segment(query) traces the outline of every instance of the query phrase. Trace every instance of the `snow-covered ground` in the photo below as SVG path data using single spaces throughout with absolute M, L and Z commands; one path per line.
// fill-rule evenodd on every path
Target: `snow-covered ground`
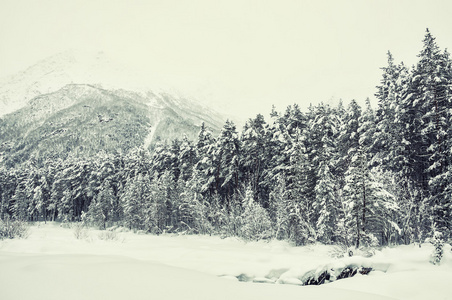
M 383 249 L 370 258 L 358 257 L 336 259 L 331 256 L 332 247 L 318 245 L 295 247 L 280 241 L 246 243 L 238 239 L 203 236 L 143 235 L 126 232 L 117 233 L 116 240 L 103 240 L 101 231 L 89 230 L 83 239 L 75 239 L 74 229 L 60 227 L 56 222 L 32 227 L 28 239 L 0 240 L 0 300 L 19 299 L 235 299 L 452 299 L 452 255 L 450 246 L 446 244 L 444 257 L 440 266 L 433 266 L 428 261 L 433 248 L 427 243 L 420 248 L 414 245 Z M 337 268 L 351 264 L 371 267 L 375 270 L 368 275 L 359 275 L 319 286 L 296 286 L 307 272 L 327 268 Z M 239 282 L 236 277 L 240 275 L 252 281 L 276 281 L 276 284 L 268 283 Z

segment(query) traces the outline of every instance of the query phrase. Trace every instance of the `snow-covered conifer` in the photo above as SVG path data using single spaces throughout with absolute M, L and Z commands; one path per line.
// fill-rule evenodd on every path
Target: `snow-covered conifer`
M 433 252 L 431 256 L 431 263 L 435 265 L 439 265 L 441 262 L 443 256 L 444 250 L 444 241 L 442 233 L 438 231 L 435 231 L 432 238 L 431 243 L 433 244 L 434 248 Z
M 254 201 L 252 188 L 249 185 L 246 190 L 245 196 L 242 201 L 244 207 L 243 212 L 241 216 L 242 222 L 241 230 L 241 235 L 244 239 L 249 240 L 257 240 L 269 238 L 273 235 L 272 232 L 272 225 L 267 211 L 260 205 Z

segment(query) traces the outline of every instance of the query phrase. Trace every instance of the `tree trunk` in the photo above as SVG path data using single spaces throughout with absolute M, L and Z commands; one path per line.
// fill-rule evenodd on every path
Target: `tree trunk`
M 363 177 L 363 203 L 362 220 L 362 230 L 363 234 L 365 233 L 366 217 L 366 192 L 365 177 Z

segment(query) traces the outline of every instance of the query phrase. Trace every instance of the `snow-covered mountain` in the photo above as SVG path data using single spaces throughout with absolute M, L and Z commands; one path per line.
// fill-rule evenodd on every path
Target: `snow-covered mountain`
M 111 68 L 102 52 L 91 57 L 78 55 L 71 51 L 67 51 L 47 58 L 39 62 L 23 71 L 0 80 L 0 116 L 13 112 L 25 106 L 27 102 L 37 96 L 53 92 L 70 83 L 89 83 L 93 84 L 98 83 L 100 78 L 97 74 L 106 70 L 106 67 Z
M 152 91 L 144 87 L 144 80 L 109 60 L 102 54 L 79 56 L 70 51 L 48 58 L 29 68 L 0 82 L 0 155 L 17 162 L 22 161 L 31 155 L 35 157 L 54 157 L 63 152 L 89 154 L 102 150 L 111 151 L 120 149 L 125 151 L 136 146 L 152 147 L 157 141 L 170 141 L 176 138 L 180 139 L 186 136 L 191 139 L 195 138 L 203 121 L 214 132 L 220 130 L 225 118 L 212 110 L 194 101 L 160 91 Z
M 168 93 L 174 95 L 178 95 L 163 80 L 159 80 L 158 74 L 150 75 L 153 72 L 148 72 L 124 65 L 117 61 L 111 58 L 103 52 L 95 52 L 97 53 L 69 50 L 64 52 L 54 55 L 40 61 L 25 70 L 4 78 L 0 78 L 0 117 L 24 107 L 30 100 L 37 96 L 54 92 L 69 84 L 88 84 L 93 85 L 107 89 L 123 89 L 142 93 L 146 93 L 151 90 L 155 94 L 163 94 Z M 184 98 L 179 96 L 173 98 Z

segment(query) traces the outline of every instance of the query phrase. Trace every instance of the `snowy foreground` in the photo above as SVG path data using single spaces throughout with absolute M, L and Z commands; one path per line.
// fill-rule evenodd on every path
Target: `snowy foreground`
M 445 253 L 441 266 L 433 266 L 428 261 L 433 246 L 425 243 L 421 248 L 412 245 L 384 249 L 371 258 L 358 257 L 336 259 L 331 256 L 332 247 L 317 245 L 302 247 L 293 247 L 282 241 L 247 243 L 236 239 L 202 236 L 182 236 L 166 235 L 162 236 L 142 235 L 126 232 L 118 233 L 115 240 L 102 240 L 102 231 L 90 230 L 83 239 L 75 239 L 74 229 L 64 228 L 55 223 L 31 227 L 29 239 L 0 240 L 0 300 L 19 299 L 211 299 L 406 299 L 452 299 L 452 254 L 449 244 L 445 248 Z M 368 275 L 359 275 L 319 286 L 298 286 L 304 276 L 311 271 L 343 266 L 354 264 L 375 269 Z M 240 274 L 251 282 L 240 282 L 236 279 Z

